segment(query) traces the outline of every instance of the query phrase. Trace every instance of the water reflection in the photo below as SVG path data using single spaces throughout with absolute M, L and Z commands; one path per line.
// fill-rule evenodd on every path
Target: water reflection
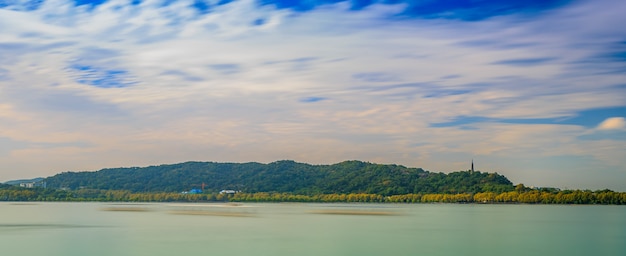
M 259 216 L 270 217 L 275 214 L 285 215 L 294 214 L 318 214 L 341 215 L 360 215 L 383 216 L 394 216 L 406 214 L 401 207 L 375 205 L 369 204 L 300 204 L 296 203 L 270 204 L 257 204 L 226 203 L 222 204 L 217 203 L 203 204 L 199 203 L 185 204 L 176 203 L 168 204 L 129 204 L 119 203 L 100 208 L 100 211 L 111 212 L 160 212 L 175 215 L 197 215 L 214 216 L 237 217 L 250 217 Z M 280 208 L 280 211 L 275 211 Z
M 166 211 L 170 214 L 179 215 L 196 215 L 215 216 L 238 217 L 251 217 L 256 216 L 256 207 L 241 204 L 233 203 L 229 203 L 227 204 L 190 204 L 184 205 L 176 204 L 169 206 L 170 209 Z
M 18 202 L 16 203 L 9 203 L 9 205 L 25 206 L 40 205 L 37 203 L 22 202 Z
M 324 209 L 322 210 L 315 210 L 309 211 L 310 213 L 317 214 L 322 214 L 343 215 L 367 215 L 382 216 L 399 215 L 399 213 L 390 211 L 382 211 L 360 210 L 362 209 L 356 210 L 334 209 Z
M 307 213 L 318 214 L 345 215 L 361 215 L 384 216 L 389 216 L 400 215 L 405 214 L 400 207 L 386 206 L 377 205 L 357 204 L 356 205 L 350 204 L 333 204 L 329 205 L 315 206 L 311 208 L 313 209 L 307 211 Z
M 0 224 L 0 231 L 6 231 L 29 230 L 34 230 L 55 229 L 59 229 L 82 228 L 100 228 L 106 226 L 85 225 L 67 224 L 45 223 L 14 223 L 10 224 Z
M 118 206 L 116 207 L 114 206 L 110 207 L 101 208 L 102 211 L 112 211 L 131 212 L 145 212 L 150 211 L 152 210 L 144 207 L 140 207 L 122 206 Z

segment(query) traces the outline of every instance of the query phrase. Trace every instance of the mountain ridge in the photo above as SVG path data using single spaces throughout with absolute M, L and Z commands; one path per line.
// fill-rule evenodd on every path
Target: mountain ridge
M 202 188 L 208 192 L 216 192 L 226 189 L 230 189 L 245 192 L 282 192 L 302 194 L 353 193 L 367 193 L 385 195 L 416 193 L 458 193 L 501 192 L 513 190 L 513 185 L 505 176 L 495 173 L 464 171 L 454 172 L 446 174 L 426 171 L 422 169 L 393 164 L 379 164 L 355 160 L 348 160 L 333 164 L 321 164 L 317 165 L 296 162 L 292 160 L 281 160 L 265 164 L 256 162 L 228 163 L 191 161 L 179 163 L 137 167 L 106 168 L 97 171 L 65 172 L 45 178 L 49 188 L 66 189 L 74 190 L 80 188 L 114 190 L 127 190 L 133 192 L 174 192 L 187 191 L 193 188 Z

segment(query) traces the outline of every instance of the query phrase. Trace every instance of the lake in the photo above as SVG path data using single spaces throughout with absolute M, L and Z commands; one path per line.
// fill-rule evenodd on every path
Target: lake
M 16 203 L 0 202 L 0 250 L 3 255 L 61 255 L 65 256 L 130 255 L 217 255 L 228 256 L 251 255 L 259 256 L 304 255 L 480 255 L 569 255 L 626 255 L 626 206 L 511 205 L 445 204 L 421 204 L 405 205 L 383 204 L 176 204 L 54 203 Z

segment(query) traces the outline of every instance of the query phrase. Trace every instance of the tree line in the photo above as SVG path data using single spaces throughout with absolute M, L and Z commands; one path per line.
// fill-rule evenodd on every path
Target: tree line
M 526 204 L 603 204 L 626 205 L 626 192 L 616 192 L 608 190 L 591 191 L 585 190 L 543 191 L 536 189 L 526 189 L 499 193 L 491 192 L 447 194 L 435 193 L 402 194 L 386 196 L 378 194 L 357 193 L 343 194 L 324 194 L 308 195 L 288 193 L 267 192 L 227 194 L 213 193 L 187 194 L 168 192 L 135 192 L 120 190 L 79 189 L 75 191 L 38 188 L 30 189 L 3 185 L 0 189 L 0 201 L 90 201 L 113 202 L 317 202 L 328 203 L 341 202 L 350 203 L 354 202 L 367 203 L 468 203 L 491 204 L 521 203 Z
M 522 192 L 514 191 L 499 193 L 490 192 L 449 194 L 409 194 L 385 196 L 374 194 L 327 194 L 308 196 L 310 195 L 299 195 L 284 193 L 261 193 L 245 194 L 247 193 L 236 194 L 229 198 L 230 201 L 243 202 L 361 202 L 366 203 L 370 202 L 379 203 L 478 203 L 489 204 L 512 203 L 535 204 L 605 204 L 626 205 L 626 192 L 602 191 L 592 191 L 570 190 L 555 192 L 541 192 L 536 190 Z

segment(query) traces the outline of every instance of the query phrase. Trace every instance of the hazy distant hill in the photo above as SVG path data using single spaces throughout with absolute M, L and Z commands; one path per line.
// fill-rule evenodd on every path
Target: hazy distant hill
M 215 192 L 225 189 L 239 190 L 245 192 L 286 192 L 302 194 L 335 193 L 368 193 L 385 195 L 415 193 L 451 193 L 491 191 L 498 192 L 513 190 L 512 183 L 505 177 L 496 173 L 487 173 L 463 171 L 448 174 L 427 172 L 420 168 L 408 168 L 403 166 L 375 164 L 358 161 L 347 161 L 331 165 L 313 165 L 291 161 L 278 161 L 269 164 L 251 163 L 186 162 L 177 164 L 143 167 L 105 169 L 93 172 L 65 172 L 46 179 L 49 188 L 62 188 L 75 189 L 80 188 L 126 190 L 137 192 L 174 192 L 185 191 L 195 188 L 201 188 L 203 183 L 206 191 Z
M 40 178 L 29 179 L 13 180 L 4 182 L 3 184 L 12 185 L 19 185 L 22 183 L 37 183 L 42 181 L 45 179 L 40 177 Z

